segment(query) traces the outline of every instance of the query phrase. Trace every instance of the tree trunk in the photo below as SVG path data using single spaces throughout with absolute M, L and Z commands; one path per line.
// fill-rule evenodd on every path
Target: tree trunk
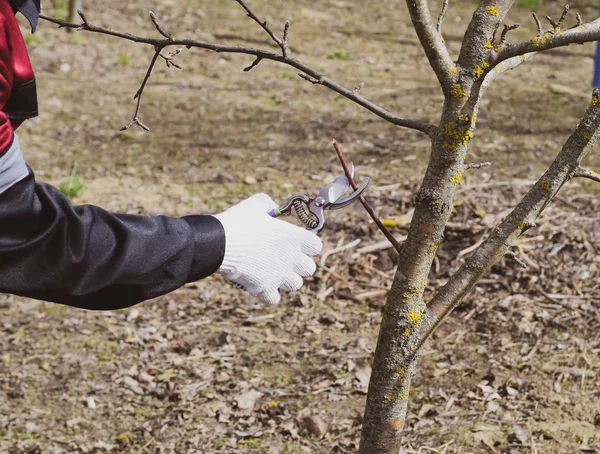
M 78 18 L 79 19 L 77 11 L 82 10 L 83 6 L 83 0 L 69 0 L 68 21 L 74 23 L 79 22 Z M 74 30 L 70 28 L 66 29 L 70 32 L 71 32 Z

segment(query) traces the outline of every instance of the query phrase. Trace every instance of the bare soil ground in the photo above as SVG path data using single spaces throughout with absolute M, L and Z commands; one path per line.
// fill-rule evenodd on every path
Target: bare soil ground
M 129 310 L 99 314 L 0 294 L 0 453 L 31 453 L 343 453 L 356 451 L 381 309 L 394 269 L 395 256 L 387 249 L 367 254 L 360 249 L 383 240 L 359 206 L 329 215 L 321 268 L 300 293 L 286 296 L 278 307 L 264 307 L 215 276 Z M 414 198 L 428 155 L 428 141 L 422 134 L 393 127 L 333 93 L 299 79 L 292 69 L 266 61 L 249 74 L 240 70 L 252 61 L 245 57 L 186 50 L 179 59 L 185 70 L 157 68 L 144 97 L 141 118 L 153 131 L 118 132 L 134 111 L 133 99 L 153 50 L 107 37 L 64 32 L 44 23 L 29 47 L 38 76 L 41 116 L 20 129 L 24 151 L 38 178 L 58 184 L 76 161 L 86 190 L 74 203 L 90 202 L 112 210 L 150 214 L 215 213 L 256 192 L 265 191 L 279 201 L 296 192 L 313 193 L 339 171 L 329 140 L 335 136 L 357 167 L 357 175 L 373 178 L 369 195 L 383 218 L 396 220 L 395 234 L 405 234 Z M 404 437 L 405 453 L 600 453 L 600 187 L 580 181 L 571 183 L 519 245 L 520 257 L 528 263 L 526 271 L 510 260 L 499 263 L 426 345 L 411 394 L 410 414 Z M 434 292 L 461 263 L 460 251 L 477 243 L 507 212 L 553 159 L 589 102 L 594 46 L 584 45 L 536 56 L 523 66 L 503 76 L 488 92 L 468 161 L 491 161 L 493 166 L 467 174 L 433 272 L 430 292 Z M 406 117 L 437 121 L 442 99 L 401 1 L 250 1 L 254 10 L 276 27 L 291 18 L 291 52 L 351 88 L 364 81 L 363 95 Z M 268 48 L 270 41 L 233 1 L 105 1 L 85 3 L 88 20 L 145 35 L 156 34 L 147 18 L 149 7 L 175 35 Z M 445 39 L 455 56 L 475 1 L 456 1 L 452 2 L 444 28 Z M 533 37 L 534 26 L 526 9 L 515 8 L 508 21 L 524 24 L 510 39 Z M 590 0 L 570 5 L 590 21 L 597 16 L 597 2 Z M 558 17 L 562 5 L 545 0 L 538 11 Z M 587 164 L 600 167 L 600 154 L 597 145 Z M 357 240 L 361 242 L 333 255 L 328 253 Z

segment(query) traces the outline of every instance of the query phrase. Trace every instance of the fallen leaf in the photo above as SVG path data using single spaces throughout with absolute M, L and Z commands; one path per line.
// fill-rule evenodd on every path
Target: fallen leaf
M 256 390 L 250 390 L 237 396 L 235 399 L 238 408 L 243 409 L 252 409 L 254 406 L 257 400 L 263 396 L 263 393 Z

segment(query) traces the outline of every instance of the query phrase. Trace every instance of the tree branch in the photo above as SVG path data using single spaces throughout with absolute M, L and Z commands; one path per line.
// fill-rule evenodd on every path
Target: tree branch
M 428 326 L 425 334 L 420 341 L 420 346 L 458 304 L 477 282 L 502 256 L 507 254 L 510 248 L 523 232 L 534 225 L 535 220 L 552 200 L 564 184 L 581 172 L 580 162 L 590 149 L 600 132 L 600 89 L 594 89 L 592 101 L 576 129 L 567 141 L 553 163 L 517 206 L 468 259 L 438 292 L 427 306 L 435 316 Z
M 284 33 L 284 40 L 282 40 L 274 34 L 272 30 L 268 26 L 266 21 L 261 21 L 251 10 L 245 3 L 243 0 L 235 0 L 246 12 L 249 17 L 259 24 L 277 45 L 281 48 L 283 57 L 287 57 L 287 40 L 287 36 L 289 28 L 289 21 L 287 21 L 285 26 Z
M 493 56 L 490 63 L 494 66 L 497 64 L 510 58 L 532 52 L 543 51 L 560 47 L 568 46 L 570 44 L 591 42 L 600 40 L 600 17 L 592 22 L 580 25 L 566 31 L 555 33 L 547 32 L 535 37 L 530 40 L 506 46 Z
M 156 48 L 155 53 L 152 59 L 145 76 L 140 87 L 133 98 L 138 100 L 137 101 L 136 109 L 131 122 L 127 125 L 120 128 L 120 131 L 124 131 L 130 129 L 134 125 L 139 125 L 143 129 L 150 132 L 150 128 L 144 124 L 139 120 L 139 114 L 141 103 L 142 96 L 147 83 L 152 73 L 154 67 L 158 58 L 161 54 L 161 48 Z
M 375 212 L 371 205 L 367 201 L 365 197 L 361 196 L 360 195 L 359 200 L 379 229 L 386 237 L 390 242 L 396 251 L 400 253 L 401 245 L 382 222 Z M 355 182 L 350 172 L 340 147 L 335 138 L 333 141 L 333 146 L 339 159 L 348 180 L 353 190 L 357 190 L 358 186 Z
M 600 183 L 600 174 L 591 170 L 580 167 L 578 167 L 573 174 L 573 177 L 577 177 L 589 179 L 596 182 Z
M 451 58 L 440 34 L 433 24 L 427 3 L 427 0 L 405 0 L 410 13 L 413 25 L 430 64 L 439 80 L 442 89 L 445 94 L 450 93 L 453 80 L 452 75 L 450 71 L 454 68 L 454 64 Z
M 461 48 L 458 60 L 458 65 L 463 68 L 471 80 L 465 80 L 464 84 L 469 92 L 469 83 L 473 83 L 483 78 L 491 68 L 489 62 L 490 56 L 495 52 L 493 42 L 499 27 L 503 21 L 508 11 L 512 5 L 513 0 L 483 0 L 475 12 L 466 32 Z
M 243 54 L 255 56 L 257 60 L 245 69 L 247 71 L 255 67 L 262 60 L 270 60 L 282 63 L 295 68 L 313 79 L 322 85 L 360 105 L 381 118 L 395 125 L 417 130 L 432 136 L 435 130 L 434 126 L 426 122 L 402 118 L 397 116 L 328 78 L 318 71 L 295 59 L 268 51 L 237 45 L 227 45 L 190 39 L 156 39 L 137 36 L 126 32 L 121 32 L 106 28 L 93 25 L 83 18 L 82 14 L 83 23 L 77 24 L 41 14 L 40 18 L 63 27 L 69 28 L 112 36 L 138 43 L 150 45 L 161 50 L 169 46 L 184 46 L 188 48 L 199 48 L 220 53 L 226 53 Z
M 437 31 L 441 34 L 443 20 L 447 11 L 449 4 L 449 0 L 443 0 L 443 3 L 442 8 L 438 16 L 438 19 L 436 27 Z

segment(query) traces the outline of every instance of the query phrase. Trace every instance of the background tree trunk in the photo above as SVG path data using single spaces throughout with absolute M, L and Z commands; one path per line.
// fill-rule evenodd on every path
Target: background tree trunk
M 69 22 L 79 22 L 78 14 L 77 12 L 78 10 L 82 10 L 83 6 L 83 0 L 69 0 L 68 14 L 68 18 Z M 70 33 L 74 30 L 69 28 L 67 29 Z

